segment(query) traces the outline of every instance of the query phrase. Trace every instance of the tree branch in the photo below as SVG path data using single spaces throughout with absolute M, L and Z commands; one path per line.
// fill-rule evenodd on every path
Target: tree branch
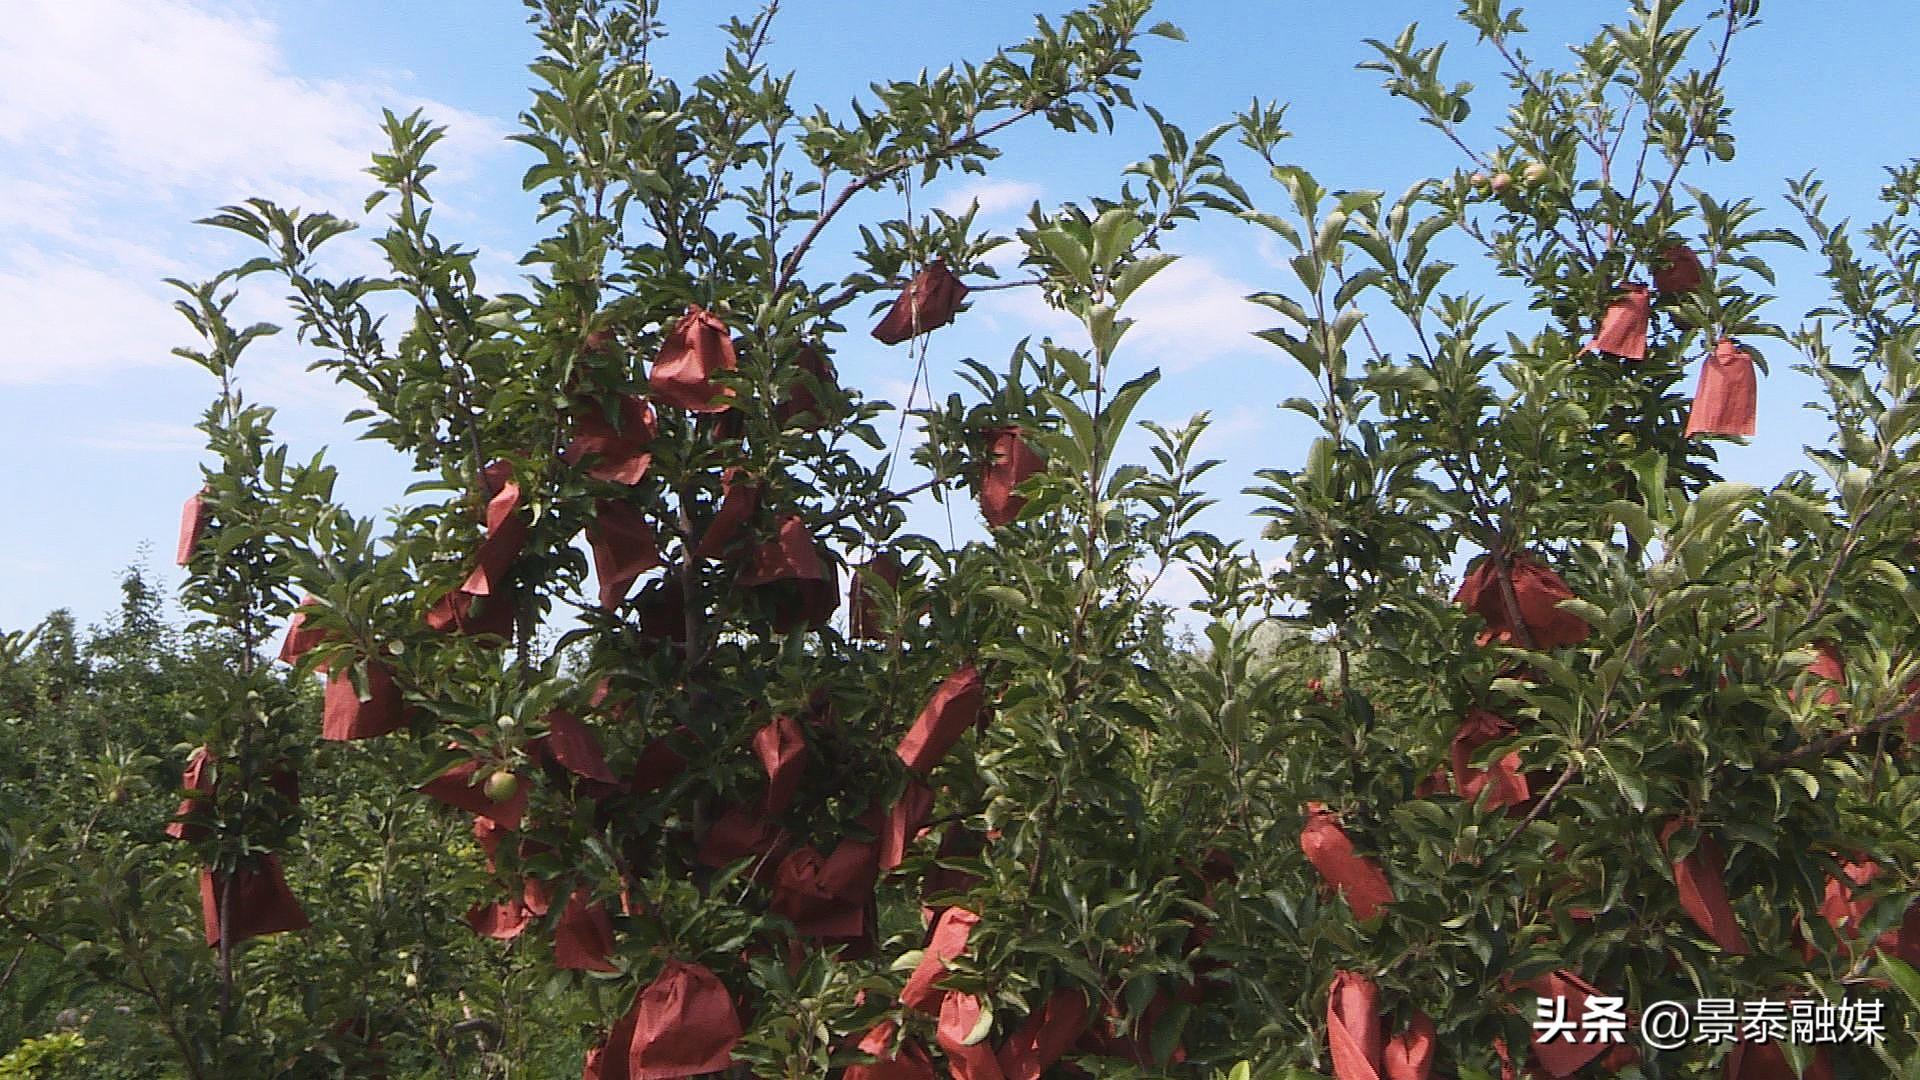
M 1756 763 L 1753 770 L 1758 774 L 1772 774 L 1803 763 L 1823 759 L 1864 737 L 1888 733 L 1895 724 L 1903 722 L 1920 709 L 1920 688 L 1916 688 L 1895 705 L 1862 724 L 1857 724 Z
M 973 128 L 924 155 L 904 158 L 891 164 L 870 170 L 843 187 L 817 218 L 795 247 L 781 262 L 773 292 L 777 295 L 791 282 L 802 259 L 830 222 L 861 191 L 884 182 L 915 166 L 941 160 L 1021 121 L 1049 110 L 1068 98 L 1092 88 L 1091 80 L 1083 80 L 1037 106 L 1027 106 L 983 128 Z

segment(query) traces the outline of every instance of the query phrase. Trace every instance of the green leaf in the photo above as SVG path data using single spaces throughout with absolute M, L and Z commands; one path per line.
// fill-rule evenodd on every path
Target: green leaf
M 1139 401 L 1160 380 L 1160 371 L 1155 367 L 1122 385 L 1114 394 L 1101 416 L 1102 433 L 1105 445 L 1110 451 L 1117 443 Z
M 1706 522 L 1728 520 L 1747 504 L 1758 501 L 1762 496 L 1761 490 L 1754 485 L 1740 482 L 1723 481 L 1711 484 L 1702 490 L 1690 505 Z
M 1879 968 L 1904 994 L 1915 1011 L 1920 1011 L 1920 973 L 1903 961 L 1893 956 L 1882 954 L 1879 963 Z
M 1069 397 L 1047 390 L 1042 396 L 1049 406 L 1066 420 L 1075 444 L 1089 454 L 1093 450 L 1095 430 L 1092 417 Z
M 1571 598 L 1560 602 L 1555 606 L 1560 610 L 1574 614 L 1595 628 L 1600 628 L 1606 625 L 1608 618 L 1607 612 L 1597 604 L 1578 598 Z
M 1182 1002 L 1177 1004 L 1158 1020 L 1151 1035 L 1149 1048 L 1155 1062 L 1165 1069 L 1171 1061 L 1173 1052 L 1179 1046 L 1192 1011 L 1192 1005 Z
M 1385 279 L 1385 273 L 1378 268 L 1367 268 L 1348 277 L 1335 294 L 1334 303 L 1336 308 L 1343 309 L 1352 303 L 1364 289 L 1379 286 Z
M 1638 775 L 1631 774 L 1617 767 L 1605 750 L 1595 749 L 1594 754 L 1604 765 L 1626 799 L 1637 813 L 1644 813 L 1648 805 L 1648 792 L 1644 778 Z
M 1331 437 L 1323 436 L 1315 439 L 1309 448 L 1307 462 L 1306 475 L 1316 492 L 1329 493 L 1332 486 L 1332 473 L 1337 446 Z
M 1408 391 L 1419 393 L 1433 393 L 1439 389 L 1439 384 L 1429 372 L 1422 368 L 1410 365 L 1394 365 L 1374 368 L 1367 373 L 1365 380 L 1368 387 L 1377 391 L 1388 390 Z
M 1112 287 L 1115 305 L 1123 304 L 1144 284 L 1178 259 L 1178 255 L 1162 252 L 1150 252 L 1131 262 L 1114 280 Z
M 1608 515 L 1623 526 L 1632 540 L 1643 548 L 1652 540 L 1656 532 L 1656 526 L 1643 507 L 1625 500 L 1615 500 L 1607 505 L 1606 510 Z
M 1031 600 L 1026 594 L 1010 586 L 995 584 L 990 584 L 980 587 L 980 594 L 1011 610 L 1023 609 L 1030 604 Z
M 1820 784 L 1817 778 L 1804 770 L 1795 768 L 1788 768 L 1783 771 L 1783 775 L 1792 780 L 1802 788 L 1810 799 L 1818 800 L 1820 793 Z
M 1644 504 L 1650 517 L 1656 522 L 1668 520 L 1669 504 L 1666 485 L 1667 458 L 1664 454 L 1651 451 L 1646 451 L 1630 460 L 1627 465 L 1635 474 Z
M 1058 261 L 1077 284 L 1090 287 L 1093 281 L 1093 265 L 1091 253 L 1081 243 L 1062 228 L 1056 226 L 1035 232 L 1034 236 L 1048 254 Z

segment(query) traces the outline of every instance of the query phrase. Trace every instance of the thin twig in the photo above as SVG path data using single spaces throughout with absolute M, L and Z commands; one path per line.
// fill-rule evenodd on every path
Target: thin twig
M 1672 167 L 1665 183 L 1659 189 L 1660 195 L 1652 212 L 1656 218 L 1670 207 L 1672 190 L 1684 166 L 1700 139 L 1704 116 L 1688 115 L 1687 137 L 1672 161 Z M 1736 21 L 1733 5 L 1730 1 L 1724 12 L 1726 25 L 1717 53 L 1716 61 L 1703 84 L 1701 92 L 1703 97 L 1717 89 L 1729 57 L 1731 42 L 1735 33 Z
M 1852 726 L 1773 757 L 1761 760 L 1754 767 L 1755 773 L 1770 774 L 1806 761 L 1821 759 L 1863 737 L 1890 732 L 1894 724 L 1905 722 L 1920 709 L 1920 688 L 1907 695 L 1897 704 L 1875 716 L 1872 720 Z
M 1097 79 L 1084 78 L 1037 105 L 1028 105 L 983 128 L 977 128 L 970 122 L 966 131 L 941 146 L 921 155 L 907 157 L 888 165 L 872 169 L 851 181 L 827 204 L 795 247 L 782 261 L 773 292 L 777 295 L 791 282 L 804 256 L 835 216 L 861 191 L 878 185 L 911 168 L 943 159 L 1032 116 L 1048 112 L 1070 98 L 1092 89 Z
M 935 477 L 914 486 L 897 492 L 888 492 L 878 497 L 845 509 L 821 522 L 821 526 L 831 526 L 849 517 L 872 511 L 896 502 L 904 501 L 933 488 L 941 482 L 941 477 Z

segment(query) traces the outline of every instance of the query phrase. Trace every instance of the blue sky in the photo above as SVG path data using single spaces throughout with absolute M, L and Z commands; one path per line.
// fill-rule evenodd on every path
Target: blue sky
M 163 586 L 178 582 L 170 557 L 180 501 L 198 486 L 199 440 L 192 426 L 215 389 L 202 371 L 168 352 L 191 341 L 162 277 L 201 278 L 249 253 L 190 220 L 250 194 L 357 216 L 381 107 L 422 107 L 451 130 L 440 156 L 444 235 L 482 249 L 488 279 L 507 286 L 530 233 L 521 148 L 504 142 L 523 103 L 533 39 L 514 0 L 14 0 L 0 31 L 0 371 L 0 449 L 13 517 L 0 536 L 0 630 L 27 627 L 56 606 L 93 621 L 114 606 L 118 572 L 146 543 Z M 1157 14 L 1185 27 L 1188 43 L 1152 41 L 1137 94 L 1196 131 L 1260 96 L 1290 102 L 1291 154 L 1330 186 L 1399 190 L 1459 165 L 1457 152 L 1378 88 L 1378 75 L 1354 70 L 1368 37 L 1390 37 L 1411 20 L 1454 40 L 1451 77 L 1480 85 L 1471 142 L 1488 147 L 1503 85 L 1453 20 L 1452 0 L 1378 0 L 1365 4 L 1162 0 Z M 1784 178 L 1818 167 L 1840 212 L 1871 217 L 1882 166 L 1911 156 L 1920 12 L 1907 0 L 1770 1 L 1764 26 L 1744 39 L 1729 78 L 1741 157 L 1695 178 L 1717 194 L 1751 193 L 1785 225 Z M 1289 284 L 1277 260 L 1245 226 L 1217 220 L 1173 234 L 1182 260 L 1142 295 L 1122 374 L 1158 365 L 1168 374 L 1141 414 L 1168 422 L 1210 409 L 1216 426 L 1204 449 L 1228 462 L 1213 477 L 1223 504 L 1206 524 L 1225 536 L 1253 536 L 1252 502 L 1235 494 L 1259 468 L 1298 465 L 1304 434 L 1273 407 L 1304 388 L 1298 370 L 1248 334 L 1265 323 L 1243 295 Z M 1035 10 L 1059 11 L 1058 0 L 915 0 L 905 26 L 876 0 L 787 0 L 770 55 L 775 68 L 798 70 L 797 98 L 840 109 L 870 81 L 977 57 L 1025 35 Z M 1042 126 L 1013 136 L 991 179 L 965 178 L 920 194 L 920 205 L 982 203 L 984 219 L 1011 230 L 1035 198 L 1047 204 L 1113 189 L 1125 164 L 1153 149 L 1142 117 L 1110 136 L 1062 137 Z M 242 380 L 251 396 L 281 407 L 278 430 L 300 455 L 325 447 L 344 475 L 340 494 L 361 514 L 394 504 L 407 480 L 393 459 L 339 423 L 356 396 L 309 373 L 290 333 L 259 348 Z M 954 368 L 967 355 L 999 367 L 1014 340 L 1063 325 L 1030 294 L 993 292 L 931 343 L 935 391 L 958 389 Z M 1728 474 L 1764 483 L 1799 465 L 1810 381 L 1789 371 L 1786 349 L 1772 345 L 1756 446 L 1722 451 Z M 716 56 L 725 3 L 667 0 L 674 35 L 658 56 L 671 74 L 690 79 Z M 1529 15 L 1534 55 L 1551 56 L 1625 10 L 1625 3 L 1561 0 Z M 881 397 L 903 398 L 911 361 L 856 334 L 837 344 L 843 378 Z M 1822 298 L 1812 259 L 1782 250 L 1779 320 L 1790 322 Z M 245 297 L 243 316 L 285 321 L 270 287 Z M 373 256 L 363 239 L 341 249 L 341 266 L 370 272 Z M 943 536 L 946 516 L 924 515 L 919 526 Z M 1231 161 L 1245 180 L 1261 179 L 1243 155 Z M 959 515 L 958 539 L 978 534 L 970 515 Z

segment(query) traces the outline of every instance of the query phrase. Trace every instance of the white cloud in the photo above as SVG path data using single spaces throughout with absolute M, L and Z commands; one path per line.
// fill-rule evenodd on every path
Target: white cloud
M 408 107 L 391 85 L 305 79 L 290 71 L 271 24 L 257 17 L 217 13 L 189 0 L 20 0 L 0 27 L 0 96 L 10 104 L 0 115 L 0 140 L 76 166 L 82 179 L 170 189 L 217 188 L 229 198 L 258 193 L 278 198 L 359 193 L 371 181 L 359 175 L 379 137 L 376 127 L 380 104 Z M 430 112 L 450 124 L 449 152 L 473 148 L 472 128 L 492 128 L 494 122 L 437 105 Z
M 335 380 L 329 372 L 305 370 L 317 354 L 292 351 L 289 332 L 256 346 L 261 355 L 249 354 L 241 379 L 243 391 L 253 400 L 276 406 L 275 432 L 283 439 L 338 439 L 343 432 L 342 419 L 350 411 L 370 406 L 366 396 L 355 386 Z
M 991 292 L 972 302 L 982 317 L 983 329 L 996 337 L 1011 340 L 1030 335 L 1036 338 L 1051 336 L 1058 342 L 1071 345 L 1082 343 L 1085 331 L 1078 320 L 1066 312 L 1049 306 L 1037 287 L 1024 287 Z
M 1222 457 L 1240 445 L 1248 436 L 1271 431 L 1275 411 L 1272 406 L 1260 407 L 1241 405 L 1230 408 L 1223 414 L 1212 416 L 1209 425 L 1199 438 L 1195 447 L 1195 458 Z
M 76 444 L 95 449 L 149 453 L 196 452 L 204 448 L 205 435 L 193 426 L 146 421 L 114 422 L 111 426 L 86 434 L 73 435 L 70 440 Z
M 937 388 L 930 387 L 925 377 L 915 386 L 906 379 L 883 377 L 873 383 L 873 395 L 891 404 L 895 411 L 886 414 L 875 424 L 887 444 L 889 454 L 898 449 L 901 465 L 905 465 L 913 449 L 928 438 L 925 420 L 905 414 L 908 409 L 925 409 L 940 396 Z
M 219 6 L 200 0 L 14 0 L 0 29 L 0 158 L 0 339 L 0 384 L 88 380 L 106 371 L 152 363 L 178 363 L 168 350 L 191 339 L 190 330 L 169 307 L 175 296 L 160 277 L 198 278 L 230 256 L 191 220 L 219 205 L 257 194 L 289 205 L 354 214 L 374 181 L 362 172 L 383 138 L 377 127 L 383 105 L 402 113 L 422 104 L 429 118 L 449 128 L 434 154 L 444 189 L 499 148 L 507 127 L 497 121 L 424 100 L 382 77 L 346 81 L 307 78 L 294 71 L 272 25 L 240 1 Z M 367 259 L 343 240 L 340 253 L 355 263 Z
M 1027 247 L 1015 238 L 986 252 L 983 262 L 1000 275 L 1000 281 L 1016 280 L 1031 274 L 1023 274 L 1020 269 L 1020 263 L 1027 257 L 1028 251 Z
M 1252 335 L 1268 325 L 1261 309 L 1244 298 L 1257 289 L 1224 273 L 1206 256 L 1188 256 L 1171 265 L 1140 290 L 1123 313 L 1137 320 L 1122 347 L 1141 350 L 1161 361 L 1171 372 L 1185 371 L 1224 354 L 1263 347 Z
M 0 556 L 0 575 L 11 581 L 29 580 L 57 575 L 63 568 L 50 560 L 22 557 Z M 11 627 L 0 625 L 0 631 L 28 628 L 25 623 Z
M 1202 255 L 1187 255 L 1158 274 L 1132 298 L 1122 313 L 1136 322 L 1121 345 L 1121 354 L 1179 374 L 1222 356 L 1264 347 L 1251 335 L 1269 325 L 1262 309 L 1244 299 L 1257 289 L 1223 272 L 1211 257 Z M 1075 318 L 1049 307 L 1035 290 L 1015 289 L 996 293 L 983 305 L 999 323 L 1038 335 L 1048 334 L 1065 343 L 1078 342 L 1084 334 Z
M 505 293 L 528 293 L 530 288 L 526 279 L 530 268 L 521 265 L 517 257 L 499 251 L 482 249 L 478 253 L 474 264 L 476 287 L 481 294 L 495 296 Z M 391 270 L 383 262 L 376 273 L 387 274 Z M 378 248 L 368 244 L 376 253 L 380 253 Z
M 907 380 L 888 377 L 883 377 L 874 383 L 876 393 L 879 398 L 893 403 L 897 406 L 904 407 L 911 393 L 917 398 L 916 407 L 923 407 L 925 395 L 924 388 L 917 389 Z
M 1290 270 L 1290 262 L 1296 252 L 1282 244 L 1280 238 L 1263 229 L 1256 233 L 1255 250 L 1263 263 L 1270 267 Z
M 1168 605 L 1179 611 L 1184 611 L 1190 604 L 1206 599 L 1206 591 L 1185 565 L 1175 564 L 1170 566 L 1147 594 L 1149 598 Z
M 34 233 L 44 237 L 70 242 L 83 240 L 86 236 L 76 222 L 81 210 L 81 200 L 77 191 L 71 187 L 13 177 L 0 180 L 0 234 L 18 237 L 25 233 Z
M 8 251 L 0 247 L 0 385 L 18 383 L 85 382 L 110 369 L 184 363 L 169 353 L 172 346 L 190 341 L 191 330 L 170 305 L 172 300 L 153 276 L 131 273 L 110 259 L 97 262 L 69 255 L 52 255 L 31 249 Z
M 981 217 L 993 217 L 1012 211 L 1024 211 L 1044 193 L 1041 185 L 1020 181 L 982 178 L 962 185 L 943 195 L 937 204 L 940 209 L 950 214 L 962 214 L 977 200 Z

